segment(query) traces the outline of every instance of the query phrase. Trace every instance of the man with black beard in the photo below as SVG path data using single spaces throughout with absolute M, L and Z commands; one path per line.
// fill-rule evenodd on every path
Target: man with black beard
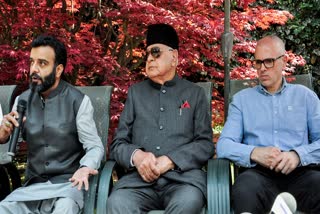
M 40 36 L 31 43 L 30 64 L 30 89 L 21 94 L 16 100 L 14 108 L 19 99 L 27 102 L 26 117 L 22 134 L 28 145 L 28 162 L 24 186 L 15 190 L 0 203 L 0 213 L 79 213 L 83 207 L 83 189 L 88 190 L 88 179 L 90 175 L 96 175 L 105 150 L 98 135 L 93 117 L 93 109 L 90 98 L 60 78 L 66 66 L 67 54 L 65 46 L 56 38 L 49 36 Z M 5 132 L 0 133 L 0 143 L 6 142 L 14 127 L 19 125 L 16 120 L 17 112 L 13 111 L 4 117 L 2 124 L 6 127 Z
M 39 74 L 35 73 L 30 74 L 30 87 L 36 87 L 38 92 L 42 93 L 43 92 L 47 90 L 52 86 L 53 86 L 55 82 L 56 71 L 56 65 L 55 65 L 51 73 L 47 76 L 44 76 L 42 79 L 41 76 Z M 41 81 L 41 84 L 37 85 L 34 81 Z

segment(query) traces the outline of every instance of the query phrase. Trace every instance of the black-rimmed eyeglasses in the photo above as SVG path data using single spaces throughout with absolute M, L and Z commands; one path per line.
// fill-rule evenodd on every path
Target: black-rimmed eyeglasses
M 274 67 L 274 62 L 284 56 L 285 55 L 280 55 L 279 57 L 275 58 L 267 58 L 263 60 L 253 60 L 253 67 L 256 69 L 260 69 L 262 65 L 262 63 L 264 64 L 265 68 L 270 68 Z
M 171 48 L 167 50 L 162 50 L 158 47 L 153 47 L 148 51 L 146 51 L 145 60 L 147 61 L 150 54 L 151 54 L 151 56 L 155 58 L 159 58 L 161 56 L 161 52 L 168 51 L 172 51 L 175 49 L 171 49 Z

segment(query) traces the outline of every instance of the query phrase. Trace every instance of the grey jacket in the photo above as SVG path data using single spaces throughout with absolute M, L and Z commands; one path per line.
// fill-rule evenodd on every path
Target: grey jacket
M 136 169 L 131 166 L 130 159 L 133 152 L 137 149 L 141 149 L 145 151 L 152 152 L 157 157 L 163 155 L 168 156 L 175 164 L 176 168 L 162 175 L 166 179 L 183 183 L 187 183 L 198 187 L 206 197 L 206 173 L 201 169 L 214 154 L 214 146 L 212 142 L 212 136 L 211 119 L 208 111 L 210 107 L 208 103 L 203 89 L 200 87 L 188 81 L 175 76 L 173 80 L 166 82 L 163 86 L 148 80 L 136 84 L 129 88 L 128 94 L 124 109 L 121 115 L 116 135 L 111 146 L 111 152 L 110 157 L 115 160 L 120 165 L 125 168 L 127 172 L 116 184 L 115 189 L 133 187 L 141 187 L 153 185 L 153 183 L 144 182 L 138 173 Z

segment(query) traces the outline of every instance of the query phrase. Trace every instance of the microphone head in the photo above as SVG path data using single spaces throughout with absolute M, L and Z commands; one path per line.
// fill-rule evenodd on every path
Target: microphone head
M 283 192 L 277 196 L 273 205 L 271 211 L 272 214 L 291 214 L 295 213 L 297 208 L 297 204 L 295 199 L 292 194 L 291 194 L 287 192 Z
M 25 109 L 27 105 L 27 101 L 23 100 L 19 100 L 18 102 L 18 106 L 23 106 Z
M 293 195 L 287 192 L 284 192 L 279 195 L 280 196 L 281 196 L 288 206 L 290 210 L 292 213 L 296 212 L 297 206 L 296 200 L 295 199 Z
M 17 106 L 17 111 L 20 115 L 24 115 L 25 109 L 26 111 L 27 103 L 25 100 L 19 100 Z

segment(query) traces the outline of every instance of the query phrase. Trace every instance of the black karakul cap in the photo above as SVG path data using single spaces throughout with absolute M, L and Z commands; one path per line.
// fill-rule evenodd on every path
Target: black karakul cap
M 175 30 L 171 25 L 165 24 L 151 24 L 153 25 L 149 25 L 147 31 L 147 47 L 153 44 L 157 44 L 157 43 L 166 45 L 174 49 L 178 49 L 179 47 L 179 41 L 178 36 Z

